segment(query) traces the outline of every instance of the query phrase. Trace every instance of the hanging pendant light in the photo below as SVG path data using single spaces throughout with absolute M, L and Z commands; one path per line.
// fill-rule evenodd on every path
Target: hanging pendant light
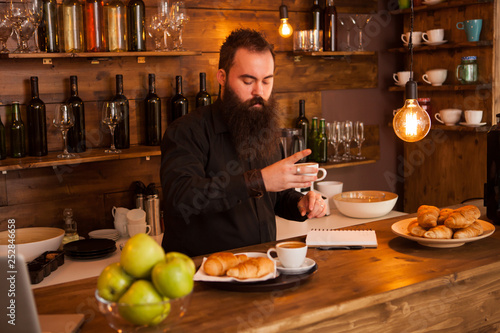
M 413 0 L 411 0 L 411 13 L 410 34 L 408 44 L 410 52 L 410 78 L 405 87 L 405 103 L 403 107 L 396 112 L 393 121 L 393 128 L 396 135 L 402 140 L 408 142 L 415 142 L 424 138 L 430 130 L 431 126 L 431 120 L 427 112 L 423 109 L 420 106 L 417 99 L 417 83 L 413 79 L 413 45 L 412 40 L 414 16 Z
M 283 4 L 283 1 L 280 7 L 280 19 L 281 23 L 279 27 L 279 33 L 281 37 L 287 38 L 291 36 L 293 32 L 293 28 L 292 27 L 288 21 L 288 11 L 287 6 Z

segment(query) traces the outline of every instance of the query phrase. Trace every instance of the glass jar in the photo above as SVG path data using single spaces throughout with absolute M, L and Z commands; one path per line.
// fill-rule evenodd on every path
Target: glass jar
M 423 109 L 427 112 L 431 119 L 431 120 L 434 119 L 434 116 L 431 105 L 431 98 L 427 98 L 429 97 L 425 98 L 418 98 L 417 100 L 422 109 Z
M 478 75 L 477 56 L 468 56 L 466 57 L 462 57 L 461 64 L 457 66 L 456 71 L 456 77 L 461 84 L 473 84 L 477 82 Z

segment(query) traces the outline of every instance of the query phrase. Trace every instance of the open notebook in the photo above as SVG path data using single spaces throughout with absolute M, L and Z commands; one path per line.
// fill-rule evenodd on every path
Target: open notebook
M 350 247 L 362 247 L 360 248 L 369 247 L 376 248 L 378 245 L 376 235 L 374 230 L 347 230 L 325 229 L 312 229 L 307 233 L 306 240 L 306 244 L 310 247 L 324 247 L 333 248 L 337 247 L 341 248 Z
M 23 256 L 17 255 L 14 261 L 3 254 L 0 258 L 0 309 L 1 314 L 0 325 L 0 332 L 17 333 L 67 333 L 78 332 L 84 320 L 84 314 L 68 314 L 38 315 L 26 264 Z

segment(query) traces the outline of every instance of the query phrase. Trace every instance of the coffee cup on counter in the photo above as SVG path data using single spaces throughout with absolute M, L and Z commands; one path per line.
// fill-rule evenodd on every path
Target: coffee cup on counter
M 410 71 L 400 71 L 396 73 L 393 73 L 393 78 L 395 82 L 396 85 L 401 86 L 405 86 L 406 84 L 409 80 L 412 72 Z
M 270 259 L 275 261 L 279 261 L 283 267 L 288 268 L 298 268 L 304 263 L 307 253 L 308 246 L 304 242 L 296 241 L 288 241 L 286 242 L 282 242 L 277 244 L 275 248 L 271 248 L 267 251 L 267 255 Z M 270 254 L 276 252 L 278 260 Z
M 433 29 L 429 30 L 425 31 L 427 32 L 422 33 L 421 37 L 424 42 L 431 44 L 440 42 L 444 40 L 444 29 Z
M 482 110 L 465 110 L 464 113 L 465 120 L 467 124 L 472 125 L 477 125 L 481 123 L 483 112 Z
M 328 202 L 329 208 L 331 207 L 335 207 L 335 205 L 333 201 L 333 196 L 339 193 L 342 193 L 343 187 L 343 183 L 339 181 L 324 181 L 316 183 L 316 189 L 324 196 L 325 196 Z
M 447 70 L 445 69 L 433 69 L 426 71 L 426 72 L 422 77 L 423 81 L 434 86 L 440 86 L 443 84 L 447 77 Z
M 311 176 L 314 176 L 318 174 L 318 171 L 322 171 L 323 173 L 321 177 L 318 177 L 317 181 L 323 180 L 326 176 L 327 175 L 327 171 L 323 168 L 319 168 L 319 164 L 314 162 L 310 162 L 306 163 L 297 163 L 295 164 L 296 170 L 296 174 Z
M 127 216 L 127 223 L 128 225 L 133 224 L 137 224 L 146 223 L 146 213 L 144 210 L 137 208 L 138 209 L 133 209 L 128 212 L 126 216 Z
M 467 41 L 471 42 L 475 42 L 479 41 L 480 35 L 482 28 L 482 19 L 475 19 L 471 20 L 467 20 L 462 22 L 458 22 L 457 21 L 456 28 L 460 30 L 465 30 L 467 39 Z
M 414 31 L 412 35 L 412 44 L 416 46 L 420 44 L 422 40 L 422 32 L 420 31 Z M 401 35 L 401 39 L 404 43 L 406 45 L 410 44 L 409 43 L 410 32 L 407 32 Z
M 129 211 L 129 209 L 122 207 L 113 207 L 112 210 L 112 215 L 114 218 L 114 226 L 122 238 L 128 237 L 127 226 L 127 214 Z
M 144 233 L 149 235 L 151 231 L 151 226 L 146 224 L 147 223 L 139 223 L 137 224 L 130 224 L 127 226 L 128 232 L 130 236 L 131 237 L 135 236 L 135 235 L 140 233 Z
M 440 112 L 435 114 L 435 119 L 441 123 L 445 124 L 447 126 L 452 126 L 456 125 L 459 121 L 461 117 L 462 113 L 462 110 L 458 109 L 445 109 L 438 111 Z

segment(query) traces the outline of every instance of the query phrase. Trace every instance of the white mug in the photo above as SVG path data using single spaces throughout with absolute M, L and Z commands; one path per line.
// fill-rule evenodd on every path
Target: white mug
M 137 234 L 142 233 L 144 233 L 149 234 L 151 231 L 151 226 L 146 224 L 147 223 L 136 223 L 134 224 L 129 224 L 127 227 L 130 237 L 132 237 Z
M 425 71 L 427 72 L 422 76 L 423 81 L 434 86 L 440 86 L 443 84 L 447 77 L 447 70 L 445 69 L 432 69 L 432 70 Z
M 458 109 L 444 109 L 439 111 L 440 112 L 435 114 L 435 119 L 444 124 L 447 126 L 453 126 L 460 120 L 462 112 L 462 110 Z
M 427 30 L 427 31 L 423 33 L 421 37 L 424 42 L 430 43 L 439 42 L 444 40 L 444 29 L 430 29 L 432 30 Z
M 121 238 L 125 238 L 128 237 L 127 225 L 126 221 L 124 222 L 117 222 L 115 219 L 114 226 L 115 228 L 118 232 Z
M 393 74 L 393 78 L 396 84 L 397 85 L 401 86 L 405 86 L 407 82 L 410 78 L 411 71 L 401 71 Z
M 412 44 L 417 45 L 419 45 L 421 42 L 422 36 L 422 32 L 418 31 L 414 31 L 412 35 Z M 407 32 L 401 35 L 401 39 L 404 43 L 405 45 L 409 44 L 409 42 L 410 32 Z
M 323 171 L 323 175 L 316 180 L 317 181 L 323 180 L 326 176 L 327 175 L 327 171 L 323 168 L 319 168 L 319 164 L 314 162 L 309 162 L 305 163 L 296 163 L 295 165 L 297 174 L 305 175 L 310 176 L 314 176 L 318 174 L 311 170 L 311 169 L 315 168 L 319 171 Z
M 146 213 L 144 210 L 140 209 L 133 209 L 128 212 L 126 216 L 127 218 L 127 223 L 128 225 L 135 224 L 139 224 L 146 223 Z
M 335 194 L 342 193 L 343 187 L 343 183 L 339 181 L 324 181 L 316 183 L 316 187 L 317 191 L 318 191 L 327 198 L 328 203 L 329 207 L 335 207 L 333 200 L 333 197 Z
M 278 243 L 275 248 L 270 248 L 267 252 L 267 256 L 272 260 L 277 261 L 276 258 L 271 256 L 271 252 L 276 252 L 278 257 L 279 261 L 283 267 L 288 268 L 297 268 L 301 266 L 304 262 L 307 254 L 307 246 L 305 243 L 297 241 L 289 241 L 287 242 Z
M 114 222 L 118 224 L 122 224 L 127 222 L 126 218 L 127 212 L 128 214 L 129 209 L 122 207 L 117 207 L 113 206 L 112 211 L 112 215 L 114 218 Z
M 480 124 L 482 119 L 483 111 L 481 110 L 465 110 L 464 112 L 465 120 L 467 124 Z

